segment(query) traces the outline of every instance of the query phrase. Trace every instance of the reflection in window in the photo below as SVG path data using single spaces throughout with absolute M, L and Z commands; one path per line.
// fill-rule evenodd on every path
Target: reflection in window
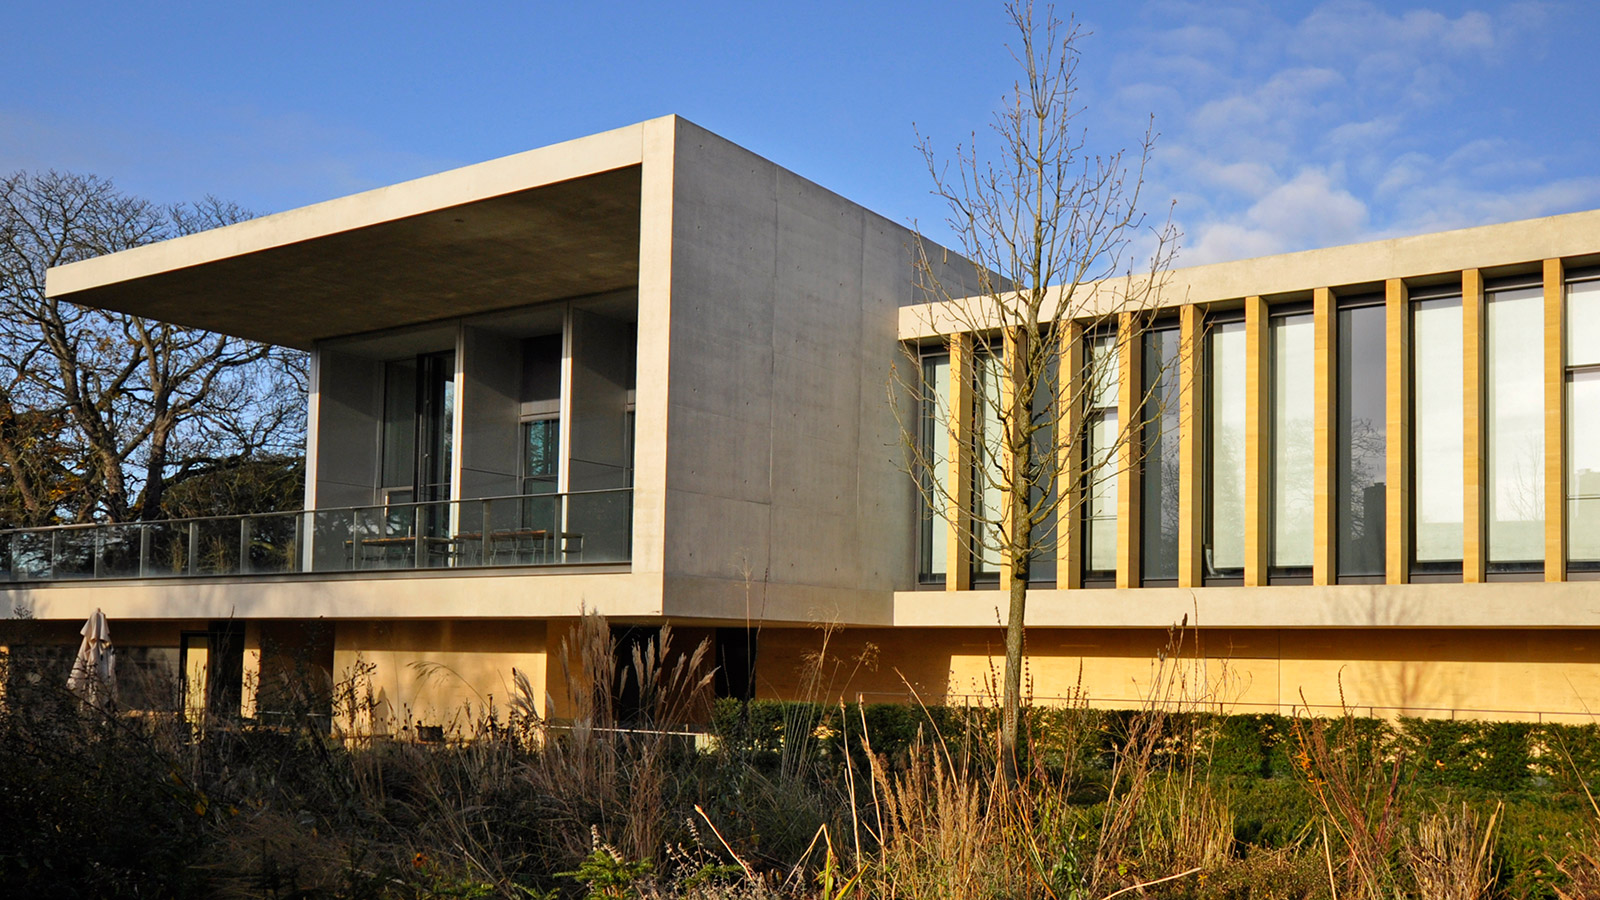
M 1001 474 L 1004 464 L 1005 437 L 1000 415 L 1003 385 L 1003 355 L 994 348 L 981 344 L 975 351 L 974 415 L 976 444 L 973 454 L 973 497 L 974 509 L 972 558 L 974 578 L 986 580 L 997 579 L 1001 568 L 1001 554 L 997 547 L 1005 500 Z
M 390 362 L 385 365 L 384 410 L 383 416 L 381 484 L 384 496 L 394 502 L 409 502 L 413 497 L 416 481 L 417 463 L 416 446 L 418 385 L 416 360 L 410 359 Z
M 1337 418 L 1337 575 L 1345 577 L 1382 577 L 1385 567 L 1386 408 L 1385 309 L 1380 296 L 1377 304 L 1353 305 L 1338 309 L 1337 397 L 1334 405 Z
M 1310 313 L 1273 317 L 1270 326 L 1272 358 L 1271 442 L 1271 524 L 1270 565 L 1279 575 L 1308 575 L 1313 561 L 1314 481 L 1314 320 Z
M 1143 386 L 1145 391 L 1141 443 L 1142 453 L 1141 567 L 1143 581 L 1176 581 L 1178 574 L 1179 471 L 1180 407 L 1178 372 L 1180 331 L 1175 327 L 1148 330 L 1143 336 Z
M 1036 385 L 1032 407 L 1034 425 L 1040 429 L 1034 433 L 1032 454 L 1034 470 L 1030 477 L 1031 488 L 1030 503 L 1034 509 L 1048 510 L 1054 507 L 1057 487 L 1053 473 L 1058 462 L 1053 416 L 1058 390 L 1058 364 L 1053 357 L 1046 361 L 1040 382 Z M 1031 543 L 1037 548 L 1030 562 L 1029 580 L 1035 583 L 1056 582 L 1057 576 L 1055 522 L 1049 520 L 1034 526 Z
M 1247 413 L 1246 350 L 1245 322 L 1216 323 L 1209 331 L 1206 359 L 1209 374 L 1206 404 L 1209 420 L 1206 451 L 1207 485 L 1206 575 L 1216 577 L 1242 577 L 1244 567 L 1246 418 Z
M 1590 280 L 1567 285 L 1566 384 L 1567 448 L 1567 554 L 1571 567 L 1578 570 L 1600 569 L 1600 280 Z
M 1463 556 L 1464 456 L 1462 304 L 1459 296 L 1416 301 L 1412 306 L 1413 509 L 1414 535 L 1413 566 L 1417 572 L 1459 572 Z
M 525 422 L 523 426 L 524 441 L 522 494 L 556 493 L 559 489 L 559 418 L 549 418 Z
M 451 493 L 451 470 L 455 385 L 455 353 L 446 351 L 385 364 L 385 387 L 382 441 L 381 492 L 386 503 L 448 500 Z
M 948 486 L 950 430 L 944 417 L 949 416 L 950 388 L 950 365 L 948 355 L 931 355 L 923 358 L 920 421 L 921 454 L 926 464 L 920 474 L 920 580 L 929 583 L 944 582 L 947 572 L 949 527 L 940 514 Z
M 1487 364 L 1488 562 L 1490 571 L 1534 571 L 1542 567 L 1544 507 L 1543 292 L 1536 287 L 1491 293 L 1487 302 Z
M 1085 417 L 1087 444 L 1085 456 L 1084 552 L 1085 578 L 1102 579 L 1115 577 L 1117 547 L 1117 446 L 1120 435 L 1117 406 L 1119 383 L 1116 336 L 1099 335 L 1089 338 L 1085 377 L 1087 402 Z

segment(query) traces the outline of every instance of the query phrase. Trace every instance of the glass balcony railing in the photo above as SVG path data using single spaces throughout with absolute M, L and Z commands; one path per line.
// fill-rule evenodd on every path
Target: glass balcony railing
M 465 568 L 508 566 L 626 563 L 631 559 L 632 491 L 620 489 L 557 494 L 553 493 L 146 522 L 60 526 L 0 531 L 0 581 L 14 582 Z

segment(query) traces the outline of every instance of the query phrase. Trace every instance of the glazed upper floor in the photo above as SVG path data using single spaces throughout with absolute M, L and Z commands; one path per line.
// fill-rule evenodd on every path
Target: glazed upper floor
M 1035 557 L 1030 580 L 1048 587 L 1172 588 L 1586 580 L 1600 572 L 1600 227 L 1600 211 L 1172 271 L 1149 303 L 1118 310 L 1119 298 L 1141 292 L 1121 281 L 1087 286 L 1068 302 L 1074 324 L 1062 329 L 1061 367 L 1076 366 L 1075 382 L 1100 379 L 1093 390 L 1061 388 L 1080 405 L 1056 423 L 1079 434 L 1060 484 L 1067 508 L 1047 524 L 1050 544 Z M 984 453 L 952 451 L 950 443 L 997 433 L 993 405 L 982 402 L 986 382 L 1007 378 L 1002 342 L 987 329 L 981 300 L 901 309 L 900 336 L 921 353 L 925 389 L 923 439 L 938 482 L 970 512 L 940 518 L 922 506 L 918 577 L 923 586 L 959 590 L 1007 579 L 1000 555 L 965 537 L 962 530 L 998 517 L 1000 498 L 972 461 Z

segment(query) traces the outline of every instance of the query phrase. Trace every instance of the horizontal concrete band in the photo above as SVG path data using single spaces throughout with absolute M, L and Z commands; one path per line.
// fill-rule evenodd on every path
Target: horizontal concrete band
M 6 616 L 19 607 L 40 619 L 82 619 L 99 607 L 114 619 L 276 618 L 473 618 L 564 619 L 595 608 L 614 618 L 656 618 L 703 623 L 824 624 L 904 628 L 993 627 L 1003 624 L 1006 596 L 998 590 L 843 592 L 831 603 L 828 589 L 730 581 L 717 587 L 712 581 L 615 572 L 540 574 L 518 573 L 419 577 L 219 580 L 62 584 L 8 589 Z M 1163 628 L 1180 623 L 1207 628 L 1594 628 L 1600 625 L 1600 581 L 1557 583 L 1419 584 L 1045 590 L 1029 591 L 1028 626 L 1102 629 Z
M 1575 267 L 1597 263 L 1595 234 L 1600 231 L 1600 209 L 1568 214 L 1171 270 L 1164 275 L 1159 290 L 1151 294 L 1150 305 L 1161 308 L 1296 294 L 1308 299 L 1315 288 L 1381 290 L 1388 279 L 1413 279 L 1426 284 L 1446 283 L 1463 270 L 1482 270 L 1486 276 L 1536 273 L 1544 259 L 1564 258 Z M 959 299 L 950 302 L 904 306 L 899 311 L 899 335 L 902 340 L 917 340 L 969 330 L 982 316 L 983 302 Z M 1119 279 L 1080 285 L 1068 303 L 1075 314 L 1089 315 L 1115 308 L 1123 296 L 1137 296 L 1138 283 Z
M 1600 582 L 1380 585 L 1376 584 L 1236 586 L 1183 589 L 1173 588 L 1030 590 L 1026 622 L 1031 627 L 1110 628 L 1165 628 L 1182 622 L 1204 628 L 1594 628 L 1600 625 Z M 998 591 L 916 591 L 895 593 L 893 622 L 898 627 L 992 626 L 1004 621 L 1005 595 Z

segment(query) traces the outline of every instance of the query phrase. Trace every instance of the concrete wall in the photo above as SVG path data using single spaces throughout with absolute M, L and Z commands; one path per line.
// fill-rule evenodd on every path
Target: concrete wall
M 896 354 L 897 309 L 913 297 L 909 231 L 683 120 L 677 120 L 671 249 L 671 371 L 667 421 L 666 604 L 667 614 L 790 620 L 887 619 L 889 591 L 912 583 L 914 534 L 904 526 L 915 503 L 911 483 L 903 473 L 898 430 L 886 389 Z

